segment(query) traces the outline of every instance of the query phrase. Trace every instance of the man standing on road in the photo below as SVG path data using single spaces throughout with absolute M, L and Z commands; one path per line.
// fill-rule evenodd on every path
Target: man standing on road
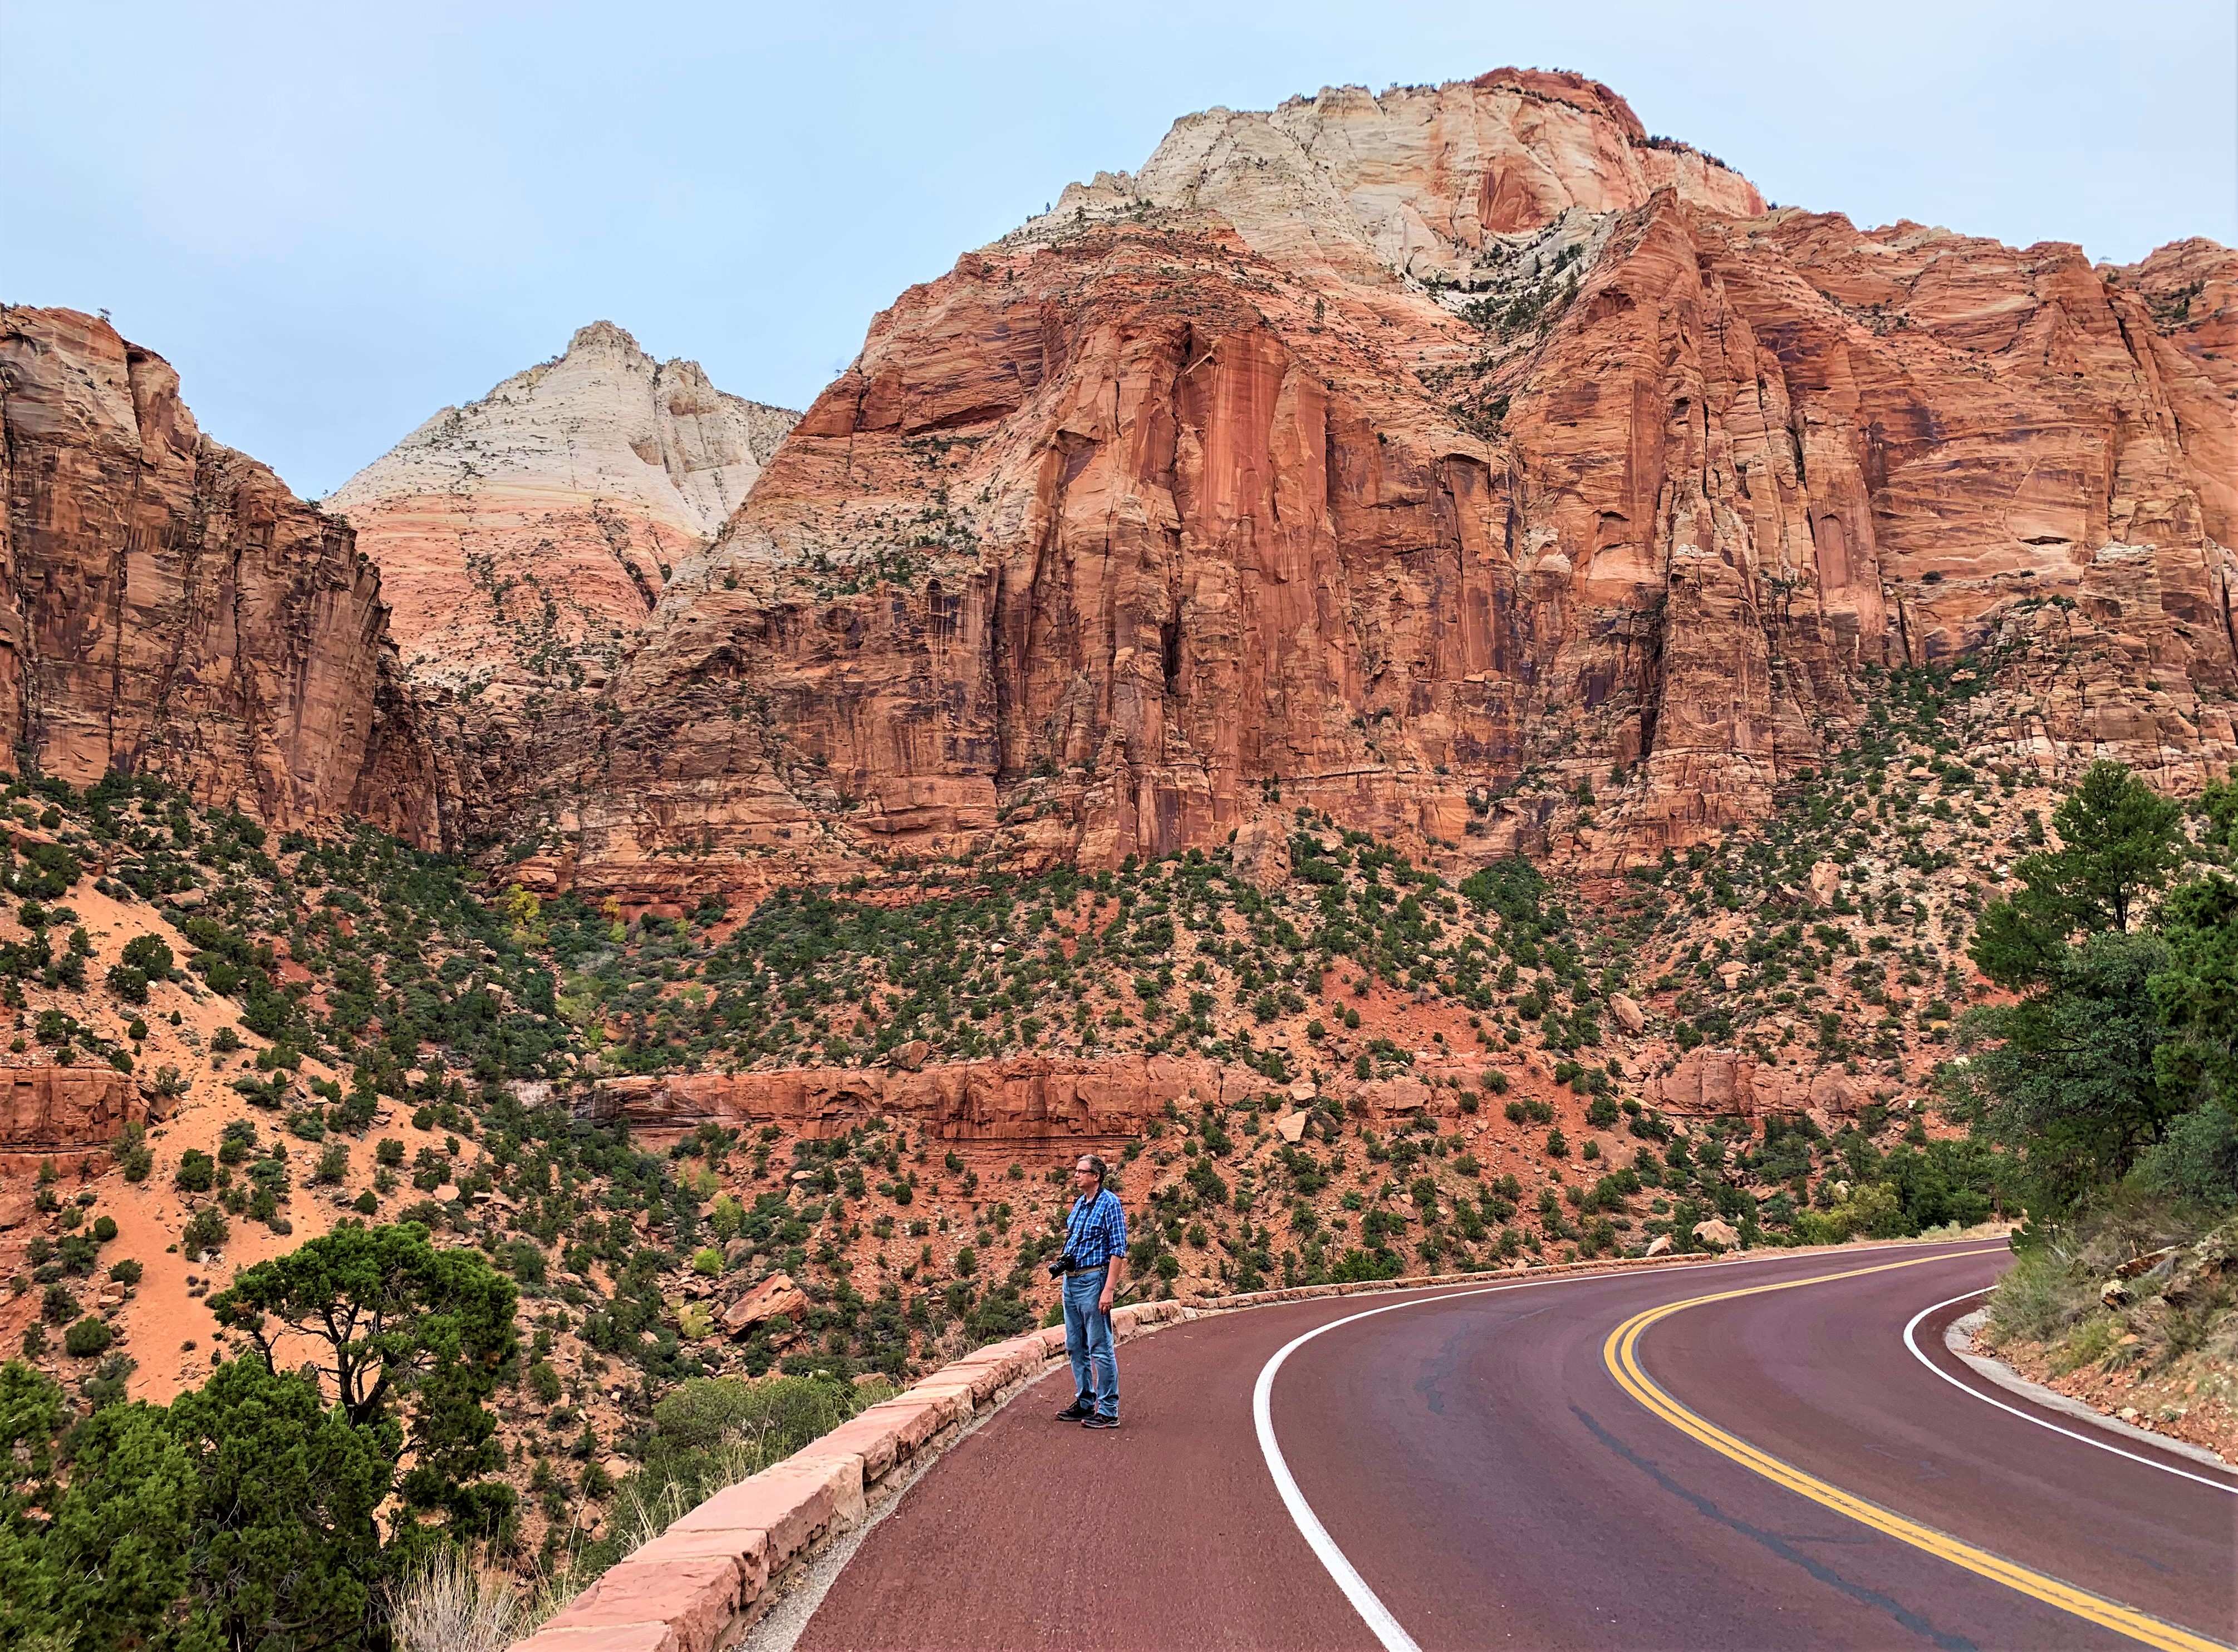
M 1076 1398 L 1057 1417 L 1059 1421 L 1079 1421 L 1087 1428 L 1118 1428 L 1118 1384 L 1110 1314 L 1127 1246 L 1125 1217 L 1117 1196 L 1103 1186 L 1108 1166 L 1100 1157 L 1089 1153 L 1077 1160 L 1071 1173 L 1076 1198 L 1068 1219 L 1065 1255 L 1068 1262 L 1061 1286 L 1068 1352 L 1076 1382 Z

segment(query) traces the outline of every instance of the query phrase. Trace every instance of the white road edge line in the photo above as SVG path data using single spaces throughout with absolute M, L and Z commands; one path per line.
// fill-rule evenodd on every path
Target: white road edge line
M 1641 1278 L 1640 1272 L 1631 1272 L 1569 1276 L 1426 1294 L 1342 1318 L 1308 1331 L 1279 1349 L 1261 1369 L 1253 1391 L 1253 1411 L 1256 1436 L 1270 1476 L 1290 1516 L 1312 1551 L 1387 1652 L 1421 1652 L 1420 1649 L 1335 1543 L 1297 1486 L 1277 1442 L 1271 1417 L 1271 1396 L 1275 1376 L 1291 1354 L 1321 1335 L 1361 1320 L 1410 1307 L 1516 1290 Z M 1759 1253 L 1672 1270 L 1682 1278 L 1713 1269 L 1800 1258 L 1790 1250 L 1767 1255 Z M 1983 1253 L 1977 1251 L 1953 1251 L 1949 1259 Z
M 2238 1487 L 2135 1453 L 2098 1437 L 2056 1424 L 1987 1394 L 1962 1381 L 1929 1358 L 1915 1340 L 1915 1332 L 1921 1321 L 1938 1310 L 1985 1293 L 1990 1287 L 1983 1287 L 1930 1305 L 1914 1316 L 1905 1327 L 1902 1338 L 1917 1360 L 1943 1380 L 1980 1401 L 2038 1426 L 2133 1461 L 2237 1497 Z

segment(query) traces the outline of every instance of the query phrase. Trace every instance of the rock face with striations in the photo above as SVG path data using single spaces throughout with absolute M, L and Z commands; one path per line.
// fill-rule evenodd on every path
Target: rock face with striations
M 35 1067 L 0 1068 L 0 1153 L 24 1154 L 86 1151 L 116 1142 L 129 1125 L 147 1123 L 149 1111 L 131 1077 L 109 1068 Z
M 655 900 L 892 853 L 1077 856 L 1092 865 L 1219 843 L 1263 809 L 1314 805 L 1455 869 L 1519 848 L 1612 867 L 1752 816 L 1853 717 L 1877 669 L 1983 655 L 2018 664 L 2033 691 L 2007 707 L 2009 749 L 2107 751 L 2174 782 L 2230 758 L 2238 391 L 2229 358 L 2233 254 L 2192 241 L 2130 269 L 2094 268 L 2069 245 L 2014 248 L 1907 223 L 1862 232 L 1837 216 L 1774 211 L 1721 162 L 1645 131 L 1614 93 L 1578 77 L 1506 71 L 1435 89 L 1328 91 L 1260 116 L 1218 111 L 1182 121 L 1138 175 L 1105 175 L 878 316 L 857 360 L 805 413 L 705 559 L 679 572 L 616 684 L 612 732 L 547 760 L 579 779 L 546 874 Z
M 348 528 L 295 497 L 268 468 L 200 434 L 168 362 L 120 337 L 106 321 L 69 310 L 0 307 L 0 750 L 27 751 L 44 772 L 84 785 L 110 770 L 160 773 L 206 802 L 234 804 L 282 828 L 358 816 L 425 844 L 447 839 L 446 788 L 436 755 L 396 677 L 377 572 L 357 553 Z
M 656 362 L 622 329 L 602 320 L 578 330 L 563 355 L 519 373 L 466 407 L 446 407 L 352 479 L 326 503 L 356 527 L 360 546 L 380 567 L 404 665 L 420 684 L 454 691 L 466 727 L 489 741 L 493 762 L 517 768 L 535 724 L 552 705 L 596 695 L 644 629 L 672 571 L 695 558 L 739 504 L 797 415 L 718 391 L 695 361 Z
M 1025 1056 L 937 1065 L 919 1072 L 818 1067 L 730 1074 L 707 1074 L 599 1080 L 589 1107 L 594 1117 L 626 1123 L 633 1131 L 687 1131 L 711 1121 L 733 1127 L 776 1122 L 813 1138 L 843 1133 L 869 1116 L 889 1113 L 928 1137 L 952 1143 L 1002 1145 L 1076 1138 L 1089 1141 L 1132 1138 L 1170 1099 L 1215 1101 L 1222 1095 L 1222 1071 L 1215 1063 L 1188 1058 L 1130 1055 L 1092 1059 Z

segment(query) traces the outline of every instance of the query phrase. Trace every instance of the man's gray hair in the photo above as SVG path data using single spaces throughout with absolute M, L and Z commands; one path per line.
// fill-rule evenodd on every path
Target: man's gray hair
M 1108 1180 L 1108 1165 L 1101 1156 L 1094 1153 L 1086 1153 L 1079 1156 L 1086 1160 L 1096 1174 L 1100 1187 Z

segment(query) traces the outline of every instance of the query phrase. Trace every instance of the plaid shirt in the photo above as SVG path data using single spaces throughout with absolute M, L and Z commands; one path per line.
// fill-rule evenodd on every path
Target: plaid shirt
M 1118 1197 L 1108 1189 L 1101 1189 L 1092 1198 L 1076 1199 L 1068 1219 L 1066 1251 L 1074 1259 L 1076 1269 L 1103 1268 L 1113 1256 L 1124 1256 L 1127 1250 L 1126 1221 Z

